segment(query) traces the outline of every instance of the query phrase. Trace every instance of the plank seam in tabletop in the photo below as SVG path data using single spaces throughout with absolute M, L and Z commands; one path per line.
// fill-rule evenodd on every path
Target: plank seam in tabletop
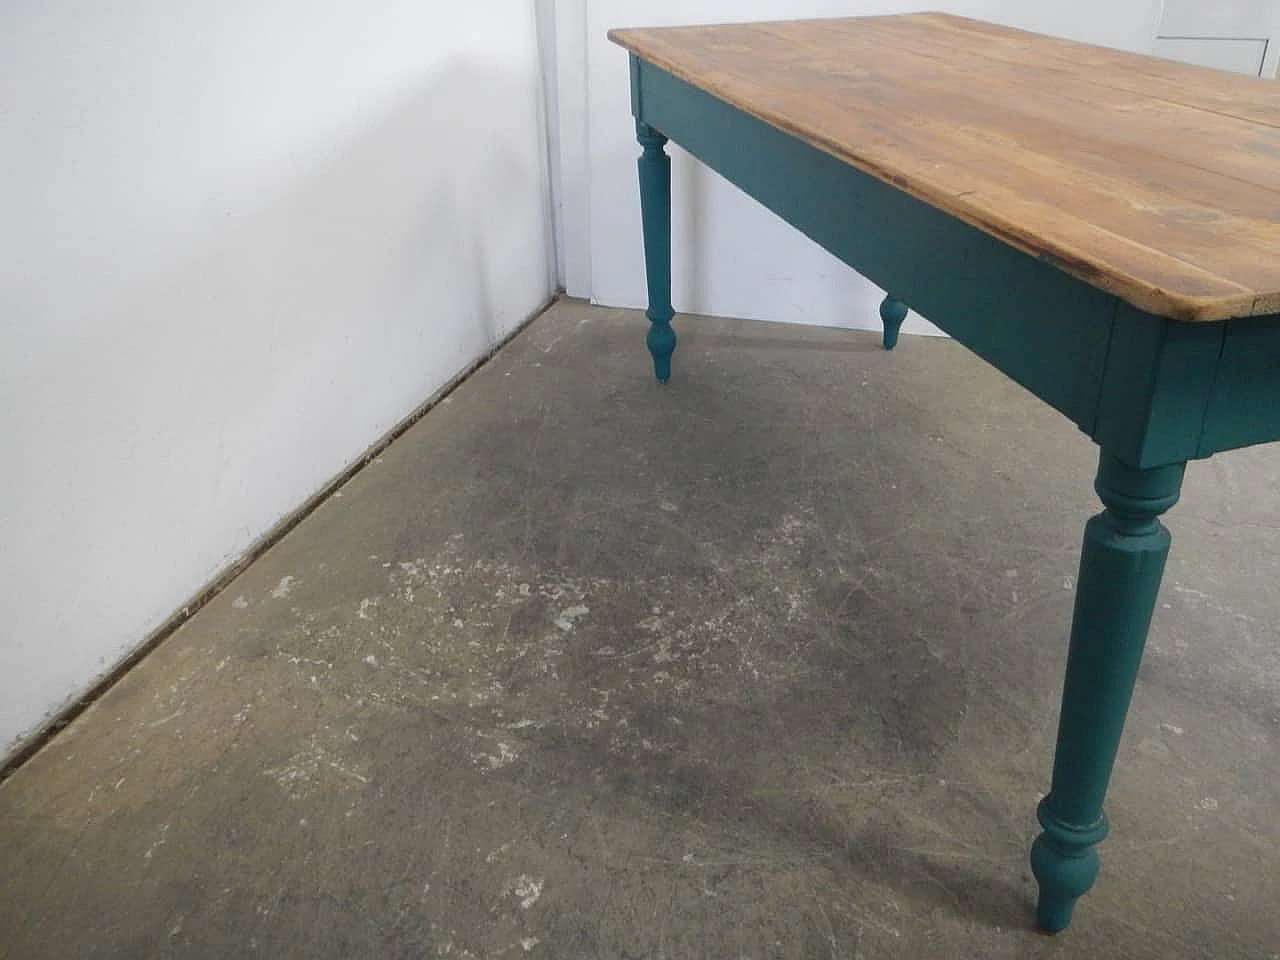
M 1169 99 L 1146 96 L 1076 73 L 1049 67 L 1055 77 L 1052 91 L 1037 90 L 1034 98 L 1015 90 L 1019 112 L 1039 120 L 1053 120 L 1053 113 L 1039 106 L 1050 92 L 1060 108 L 1096 111 L 1101 99 L 1106 107 L 1127 112 L 1138 112 L 1153 120 L 1159 117 L 1165 127 L 1159 143 L 1131 134 L 1126 129 L 1090 130 L 1093 135 L 1108 146 L 1156 157 L 1221 181 L 1217 196 L 1228 196 L 1221 190 L 1235 180 L 1280 197 L 1280 182 L 1276 175 L 1276 144 L 1268 144 L 1255 137 L 1244 137 L 1244 145 L 1272 153 L 1265 159 L 1240 149 L 1241 135 L 1248 132 L 1240 118 Z M 952 50 L 933 51 L 913 46 L 910 53 L 959 74 L 958 63 L 976 64 L 987 72 L 997 71 L 997 63 L 1008 69 L 1001 79 L 1021 80 L 1015 69 L 1026 64 Z M 1192 118 L 1201 122 L 1200 133 L 1213 135 L 1215 139 L 1188 140 L 1186 122 Z M 1204 156 L 1212 156 L 1214 166 L 1206 164 Z M 1211 209 L 1207 204 L 1196 202 L 1197 207 Z M 1244 216 L 1257 211 L 1240 210 Z M 1259 124 L 1271 130 L 1271 124 Z
M 1114 73 L 1107 78 L 1089 77 L 1090 82 L 1166 100 L 1171 103 L 1249 122 L 1280 128 L 1280 106 L 1270 97 L 1259 103 L 1234 103 L 1234 109 L 1225 109 L 1207 96 L 1202 84 L 1205 68 L 1153 56 L 1141 56 L 1075 41 L 1047 37 L 995 26 L 981 21 L 950 15 L 924 14 L 919 19 L 942 31 L 961 33 L 996 42 L 997 46 L 989 49 L 993 58 L 1004 51 L 1008 44 L 1020 40 L 1025 45 L 1027 36 L 1046 41 L 1036 57 L 1043 58 L 1050 53 L 1062 66 L 1049 68 L 1062 72 L 1074 72 L 1083 67 L 1105 67 L 1120 66 L 1131 70 L 1146 83 L 1157 81 L 1173 85 L 1178 95 L 1158 96 L 1147 90 L 1135 90 Z M 1232 87 L 1241 92 L 1262 92 L 1258 78 L 1210 70 L 1222 86 Z
M 1241 118 L 1163 98 L 1145 97 L 1133 91 L 1061 69 L 1036 66 L 1040 74 L 1052 73 L 1053 90 L 1037 89 L 1035 97 L 1024 97 L 1017 88 L 1011 92 L 1022 97 L 1020 110 L 1033 111 L 1049 92 L 1057 100 L 1096 111 L 1101 94 L 1107 102 L 1102 105 L 1122 110 L 1149 109 L 1158 105 L 1168 114 L 1171 107 L 1175 113 L 1189 113 L 1200 121 L 1212 116 L 1222 136 L 1238 136 L 1241 132 Z M 1226 180 L 1235 180 L 1280 195 L 1280 182 L 1275 181 L 1275 163 L 1248 164 L 1250 156 L 1236 149 L 1216 150 L 1213 154 L 1216 163 L 1228 163 L 1238 172 L 1228 172 L 1219 167 L 1206 166 L 1202 161 L 1203 149 L 1220 146 L 1199 141 L 1189 150 L 1185 139 L 1163 140 L 1158 149 L 1149 141 L 1124 135 L 1124 131 L 1090 130 L 1110 144 L 1139 149 Z M 959 63 L 970 64 L 988 73 L 1004 68 L 1001 79 L 1026 80 L 1012 68 L 1028 66 L 1021 62 L 990 57 L 951 48 L 933 50 L 927 42 L 922 47 L 912 43 L 908 53 L 954 73 L 960 73 Z M 793 42 L 805 41 L 780 33 L 780 38 Z M 867 24 L 864 32 L 872 33 L 877 25 Z M 848 25 L 849 21 L 840 21 L 833 29 Z M 905 44 L 899 44 L 894 52 L 908 49 Z M 909 41 L 925 41 L 920 37 L 908 36 Z M 882 33 L 887 38 L 897 39 L 896 34 Z M 1042 119 L 1045 111 L 1031 114 Z
M 1077 71 L 1082 60 L 1116 61 L 1129 72 L 1149 59 L 942 15 L 923 15 L 612 31 L 609 36 L 639 57 L 772 126 L 1148 312 L 1183 320 L 1215 320 L 1280 311 L 1280 184 L 1266 160 L 1280 154 L 1280 134 L 1268 123 L 1124 88 L 1135 84 L 1041 67 L 1040 60 L 1069 49 Z M 1259 159 L 1251 168 L 1248 151 L 1219 152 L 1219 169 L 1196 162 L 1179 144 L 1187 129 L 1207 125 L 1219 138 L 1238 133 Z M 1136 134 L 1112 125 L 1096 129 L 1082 109 L 1092 95 L 1136 125 Z M 1238 90 L 1237 78 L 1178 64 L 1155 63 L 1158 73 L 1198 77 Z M 1065 213 L 1054 201 L 1067 197 L 1088 199 L 1090 218 Z M 1015 192 L 995 170 L 1022 176 L 1023 190 Z M 965 50 L 955 36 L 982 43 L 981 50 Z M 1019 50 L 1036 58 L 1035 66 L 1015 59 Z M 822 70 L 823 55 L 833 55 L 834 69 Z M 1165 149 L 1140 139 L 1145 132 L 1162 142 Z M 953 43 L 955 49 L 934 52 L 936 43 Z M 768 84 L 754 79 L 772 66 Z M 1181 191 L 1161 190 L 1171 180 Z M 1017 69 L 1030 71 L 1023 84 Z

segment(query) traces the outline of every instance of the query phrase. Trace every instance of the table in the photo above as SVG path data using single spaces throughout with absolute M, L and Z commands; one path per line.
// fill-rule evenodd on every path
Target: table
M 1171 539 L 1159 517 L 1177 501 L 1187 460 L 1280 437 L 1280 87 L 1265 81 L 1035 35 L 959 17 L 933 13 L 863 18 L 611 31 L 610 38 L 630 51 L 632 107 L 642 153 L 638 162 L 648 300 L 648 345 L 658 380 L 667 381 L 676 342 L 670 293 L 670 138 L 884 289 L 884 347 L 893 348 L 908 305 L 1076 423 L 1100 447 L 1095 489 L 1105 508 L 1085 525 L 1051 785 L 1036 811 L 1042 829 L 1029 854 L 1039 888 L 1037 923 L 1049 933 L 1067 928 L 1076 902 L 1098 875 L 1097 845 L 1108 833 L 1103 804 Z

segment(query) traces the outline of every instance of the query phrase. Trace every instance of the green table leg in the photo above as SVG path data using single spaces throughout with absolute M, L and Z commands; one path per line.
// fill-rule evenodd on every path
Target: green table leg
M 883 326 L 883 347 L 887 350 L 893 349 L 897 343 L 900 330 L 908 312 L 908 307 L 904 302 L 888 294 L 881 303 L 879 310 Z
M 676 336 L 670 322 L 674 314 L 670 294 L 671 208 L 670 159 L 664 150 L 668 138 L 646 124 L 637 122 L 637 138 L 643 149 L 638 165 L 643 231 L 643 240 L 648 296 L 647 318 L 651 321 L 646 342 L 653 359 L 655 375 L 660 382 L 667 382 L 670 376 L 672 355 L 676 345 Z
M 1040 888 L 1036 920 L 1043 931 L 1056 932 L 1067 928 L 1076 899 L 1092 888 L 1099 869 L 1095 847 L 1108 833 L 1103 803 L 1169 548 L 1171 536 L 1158 518 L 1178 500 L 1185 463 L 1137 470 L 1102 451 L 1095 487 L 1106 509 L 1088 521 L 1084 535 L 1051 789 L 1038 808 L 1038 819 L 1044 830 L 1031 847 L 1031 866 Z

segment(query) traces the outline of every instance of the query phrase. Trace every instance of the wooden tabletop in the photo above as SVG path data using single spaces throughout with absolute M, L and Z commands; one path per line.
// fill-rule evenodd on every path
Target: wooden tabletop
M 926 13 L 895 16 L 611 31 L 610 39 L 664 70 L 888 183 L 1149 312 L 1182 320 L 1209 320 L 1280 312 L 1280 83 L 1050 38 L 946 14 Z

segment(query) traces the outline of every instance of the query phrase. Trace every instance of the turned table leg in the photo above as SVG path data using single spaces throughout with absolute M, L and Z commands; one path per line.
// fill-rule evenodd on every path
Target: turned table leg
M 904 302 L 888 294 L 881 303 L 879 310 L 883 326 L 883 347 L 887 350 L 893 349 L 896 345 L 901 327 L 908 312 L 908 307 Z
M 671 208 L 670 159 L 664 150 L 667 138 L 650 126 L 637 122 L 637 138 L 643 149 L 638 164 L 648 301 L 647 316 L 651 324 L 645 341 L 653 358 L 655 377 L 664 384 L 670 377 L 671 360 L 676 344 L 676 336 L 670 322 L 674 313 L 671 303 Z
M 1103 451 L 1094 485 L 1106 509 L 1088 521 L 1084 534 L 1051 788 L 1036 810 L 1043 831 L 1031 848 L 1031 867 L 1040 887 L 1037 921 L 1043 931 L 1056 932 L 1068 927 L 1075 901 L 1092 887 L 1099 869 L 1095 847 L 1108 833 L 1103 804 L 1170 544 L 1170 535 L 1158 518 L 1178 500 L 1185 463 L 1142 469 L 1130 467 Z

